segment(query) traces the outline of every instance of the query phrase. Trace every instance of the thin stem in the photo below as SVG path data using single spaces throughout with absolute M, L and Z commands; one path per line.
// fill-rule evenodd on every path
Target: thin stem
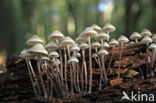
M 76 63 L 76 68 L 77 72 L 76 70 L 77 80 L 77 86 L 79 93 L 81 92 L 79 82 L 79 68 L 80 70 L 79 65 L 80 64 Z
M 120 77 L 120 73 L 121 63 L 120 63 L 122 55 L 123 47 L 123 43 L 121 43 L 121 47 L 120 54 L 119 61 L 118 74 L 118 80 Z
M 108 71 L 112 71 L 112 69 L 110 68 L 114 54 L 115 45 L 113 45 L 112 53 L 109 63 L 108 67 Z
M 91 48 L 91 41 L 89 36 L 89 42 L 88 40 L 89 46 L 89 68 L 90 72 L 89 77 L 90 78 L 89 83 L 89 93 L 91 93 L 92 89 L 92 60 L 91 53 L 92 55 Z
M 70 72 L 71 70 L 70 75 L 70 80 L 71 84 L 70 82 L 71 86 L 71 90 L 70 91 L 71 95 L 74 95 L 73 86 L 73 71 L 71 67 L 70 70 L 71 68 Z M 72 63 L 72 64 L 74 68 L 74 63 Z
M 107 83 L 108 79 L 105 66 L 105 57 L 102 53 L 102 66 L 104 74 L 105 81 L 106 81 Z

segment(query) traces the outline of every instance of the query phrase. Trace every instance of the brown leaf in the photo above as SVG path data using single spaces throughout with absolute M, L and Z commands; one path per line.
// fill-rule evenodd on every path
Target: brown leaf
M 110 81 L 111 86 L 113 86 L 123 83 L 123 78 L 116 78 L 118 79 L 114 79 Z

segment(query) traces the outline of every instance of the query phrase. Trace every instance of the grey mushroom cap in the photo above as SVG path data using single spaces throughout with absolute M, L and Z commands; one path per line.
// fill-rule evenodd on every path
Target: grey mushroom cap
M 38 43 L 43 44 L 44 42 L 38 35 L 34 35 L 26 41 L 27 46 L 28 45 L 31 45 L 40 44 Z
M 129 42 L 129 39 L 123 35 L 122 35 L 118 38 L 118 42 L 121 43 L 125 43 Z
M 143 31 L 141 33 L 142 36 L 151 36 L 153 34 L 147 29 L 143 29 Z

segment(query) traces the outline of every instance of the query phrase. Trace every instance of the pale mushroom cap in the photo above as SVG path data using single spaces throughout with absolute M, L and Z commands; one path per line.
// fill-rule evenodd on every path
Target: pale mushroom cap
M 27 46 L 28 45 L 32 45 L 39 44 L 39 43 L 42 44 L 45 42 L 38 36 L 36 35 L 34 35 L 26 41 Z
M 54 58 L 52 57 L 56 58 L 60 56 L 59 55 L 58 52 L 54 51 L 53 51 L 51 52 L 50 52 L 48 56 L 50 58 Z
M 101 46 L 101 44 L 97 41 L 96 41 L 92 43 L 91 46 L 93 48 L 100 48 Z
M 48 55 L 48 52 L 47 51 L 42 44 L 35 44 L 34 46 L 29 49 L 28 48 L 28 52 L 32 53 L 31 54 L 39 56 Z
M 153 34 L 147 29 L 143 29 L 143 31 L 141 33 L 142 36 L 151 36 Z
M 61 40 L 65 37 L 64 36 L 60 31 L 56 30 L 49 35 L 49 40 Z
M 47 61 L 49 61 L 51 59 L 45 56 L 44 56 L 40 58 L 40 60 Z
M 156 44 L 153 43 L 149 45 L 149 49 L 156 49 Z
M 109 48 L 109 44 L 106 42 L 104 42 L 103 45 L 103 47 Z
M 75 44 L 75 43 L 71 37 L 68 36 L 66 37 L 61 41 L 61 45 L 64 46 L 71 45 Z
M 80 43 L 85 43 L 89 40 L 87 38 L 83 38 L 80 36 L 76 38 L 75 42 Z
M 131 41 L 130 44 L 135 44 L 135 42 L 133 41 Z
M 58 48 L 57 44 L 53 41 L 51 41 L 44 47 L 48 50 L 56 50 Z
M 69 64 L 74 63 L 78 63 L 80 61 L 75 57 L 70 57 L 70 59 L 68 61 Z
M 22 54 L 21 57 L 27 59 L 34 59 L 34 56 L 28 52 L 26 52 Z
M 119 42 L 115 39 L 111 39 L 111 42 L 110 40 L 109 45 L 119 45 Z
M 152 36 L 152 40 L 155 41 L 156 41 L 156 34 L 153 34 Z
M 118 38 L 118 42 L 121 43 L 125 43 L 129 42 L 129 39 L 123 35 L 122 35 Z
M 98 55 L 103 55 L 101 54 L 105 55 L 108 55 L 108 51 L 104 49 L 100 49 L 98 52 Z
M 26 53 L 28 49 L 23 49 L 20 53 L 20 55 L 18 56 L 22 57 L 24 53 Z
M 102 28 L 99 26 L 95 24 L 94 24 L 90 27 L 93 29 L 97 32 L 98 32 L 98 33 L 102 31 Z
M 80 51 L 80 49 L 77 45 L 73 45 L 70 49 L 71 52 L 76 51 L 76 52 Z
M 104 32 L 100 32 L 99 35 L 96 36 L 95 39 L 98 40 L 98 41 L 104 39 L 102 40 L 107 40 L 111 37 L 109 35 Z
M 76 57 L 81 57 L 81 55 L 78 51 L 76 54 Z
M 151 43 L 153 41 L 149 36 L 145 36 L 141 41 L 143 43 Z
M 130 37 L 131 40 L 140 39 L 142 36 L 137 32 L 133 32 Z
M 97 53 L 93 53 L 92 55 L 92 59 L 93 58 L 97 57 Z
M 82 38 L 95 37 L 99 34 L 97 32 L 90 27 L 88 27 L 82 32 L 81 33 L 80 35 Z
M 79 46 L 80 49 L 84 49 L 89 48 L 89 45 L 86 43 L 81 43 Z
M 108 23 L 106 24 L 105 24 L 103 28 L 104 32 L 112 32 L 116 30 L 116 29 L 112 24 Z

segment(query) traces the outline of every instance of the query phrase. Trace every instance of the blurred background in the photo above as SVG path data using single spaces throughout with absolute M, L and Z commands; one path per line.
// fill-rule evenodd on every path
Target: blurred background
M 113 24 L 116 28 L 115 32 L 111 33 L 111 37 L 117 38 L 121 35 L 129 36 L 133 31 L 141 32 L 142 28 L 147 28 L 156 34 L 156 12 L 155 14 L 156 8 L 156 0 L 0 0 L 0 55 L 4 57 L 19 54 L 22 49 L 26 47 L 25 42 L 28 38 L 35 34 L 39 35 L 47 43 L 47 39 L 49 34 L 55 30 L 60 30 L 65 35 L 69 35 L 75 39 L 85 27 L 90 26 L 93 24 L 97 24 L 102 27 L 105 23 L 109 22 Z

